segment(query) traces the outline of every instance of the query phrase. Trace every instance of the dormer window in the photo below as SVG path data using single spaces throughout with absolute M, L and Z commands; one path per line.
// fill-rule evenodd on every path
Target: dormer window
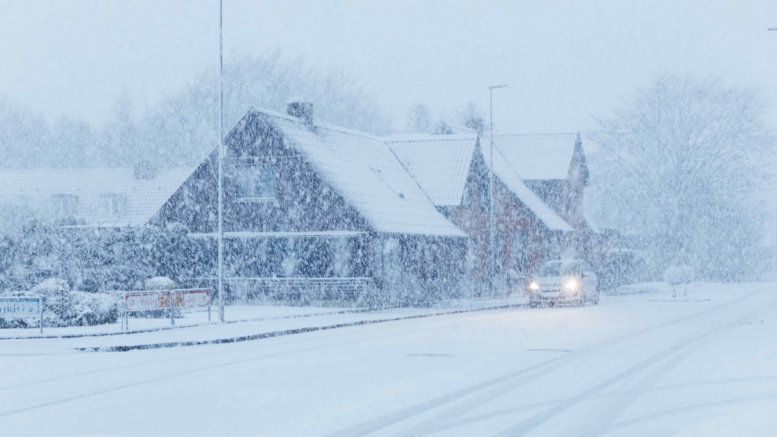
M 124 211 L 125 197 L 120 195 L 111 193 L 107 193 L 100 196 L 99 207 L 100 214 L 104 216 L 117 217 L 122 215 Z
M 277 175 L 275 165 L 266 163 L 264 164 L 241 165 L 236 168 L 237 198 L 240 201 L 271 201 L 276 199 L 277 195 Z
M 78 203 L 78 196 L 67 194 L 55 194 L 50 198 L 49 209 L 53 216 L 61 218 L 70 217 L 74 216 L 76 214 Z

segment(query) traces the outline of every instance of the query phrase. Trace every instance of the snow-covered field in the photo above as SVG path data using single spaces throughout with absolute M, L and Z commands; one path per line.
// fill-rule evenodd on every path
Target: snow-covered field
M 224 344 L 172 347 L 124 352 L 83 352 L 76 348 L 105 348 L 110 346 L 210 340 L 259 334 L 264 332 L 396 318 L 440 312 L 436 309 L 314 315 L 308 317 L 280 318 L 293 310 L 232 309 L 236 311 L 266 311 L 267 320 L 111 336 L 0 340 L 0 436 L 362 436 L 430 436 L 551 435 L 661 436 L 772 435 L 777 434 L 777 283 L 748 284 L 696 284 L 674 300 L 666 289 L 650 294 L 604 297 L 599 306 L 580 308 L 501 309 L 407 319 Z

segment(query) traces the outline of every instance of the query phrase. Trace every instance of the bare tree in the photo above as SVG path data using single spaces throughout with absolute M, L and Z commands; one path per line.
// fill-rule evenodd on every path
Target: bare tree
M 418 103 L 410 107 L 407 112 L 406 121 L 406 133 L 422 133 L 429 134 L 433 129 L 431 112 L 428 106 L 422 103 Z
M 456 122 L 464 126 L 475 131 L 480 134 L 482 134 L 484 130 L 485 124 L 483 112 L 475 102 L 469 101 L 456 111 Z
M 12 101 L 4 95 L 0 95 L 0 166 L 5 168 L 22 167 L 32 164 L 37 165 L 46 152 L 46 142 L 50 135 L 50 130 L 47 122 L 44 117 Z
M 760 215 L 752 195 L 763 189 L 768 178 L 767 164 L 772 162 L 773 138 L 762 122 L 764 105 L 753 90 L 724 86 L 718 80 L 662 76 L 653 80 L 649 86 L 638 90 L 635 97 L 609 119 L 599 120 L 600 128 L 591 138 L 601 149 L 594 157 L 595 202 L 593 206 L 599 218 L 614 224 L 626 234 L 635 235 L 658 269 L 680 262 L 691 263 L 703 274 L 720 279 L 739 279 L 755 266 L 754 250 L 761 236 Z
M 286 104 L 291 98 L 303 98 L 314 104 L 316 122 L 323 122 L 364 131 L 378 135 L 391 133 L 391 120 L 357 79 L 340 69 L 324 70 L 311 66 L 302 58 L 285 60 L 278 51 L 267 54 L 236 59 L 224 65 L 224 123 L 226 131 L 243 116 L 250 107 L 262 108 L 285 112 Z M 202 72 L 195 81 L 181 91 L 170 96 L 159 106 L 145 115 L 140 123 L 142 141 L 158 143 L 165 146 L 154 151 L 163 162 L 192 164 L 198 162 L 217 144 L 218 108 L 217 70 L 210 69 Z

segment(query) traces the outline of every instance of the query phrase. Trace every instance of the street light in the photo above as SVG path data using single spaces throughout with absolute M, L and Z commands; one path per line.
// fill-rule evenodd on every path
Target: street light
M 218 267 L 218 279 L 219 315 L 220 322 L 223 323 L 225 319 L 224 311 L 223 284 L 223 165 L 224 155 L 223 132 L 223 37 L 222 33 L 223 25 L 223 0 L 219 0 L 220 9 L 220 13 L 219 17 L 220 21 L 219 36 L 219 86 L 220 100 L 219 117 L 219 146 L 218 169 Z
M 490 159 L 489 190 L 489 210 L 490 214 L 489 227 L 489 253 L 490 257 L 489 262 L 489 286 L 491 294 L 493 297 L 494 287 L 494 208 L 494 175 L 493 160 L 494 152 L 493 129 L 493 90 L 495 89 L 508 87 L 505 83 L 500 85 L 489 86 L 490 100 Z

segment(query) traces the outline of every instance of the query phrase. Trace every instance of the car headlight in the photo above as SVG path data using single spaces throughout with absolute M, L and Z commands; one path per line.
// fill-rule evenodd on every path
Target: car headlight
M 529 287 L 528 288 L 533 291 L 537 291 L 540 288 L 538 283 L 534 281 L 532 281 L 529 285 Z
M 577 292 L 579 288 L 579 284 L 577 280 L 573 279 L 571 279 L 565 284 L 565 289 L 571 292 Z

